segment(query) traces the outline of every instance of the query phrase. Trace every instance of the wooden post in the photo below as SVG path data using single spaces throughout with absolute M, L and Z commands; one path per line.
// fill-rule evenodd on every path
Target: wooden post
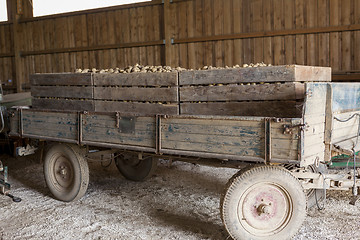
M 33 17 L 33 11 L 32 0 L 7 0 L 7 4 L 8 20 L 12 21 L 13 25 L 12 32 L 12 37 L 14 53 L 14 68 L 15 72 L 14 76 L 16 85 L 17 92 L 23 92 L 22 86 L 25 81 L 24 77 L 21 73 L 25 72 L 21 63 L 21 58 L 20 54 L 21 50 L 20 45 L 21 47 L 21 41 L 26 41 L 26 39 L 22 39 L 20 35 L 21 35 L 21 30 L 19 26 L 19 21 L 20 19 Z

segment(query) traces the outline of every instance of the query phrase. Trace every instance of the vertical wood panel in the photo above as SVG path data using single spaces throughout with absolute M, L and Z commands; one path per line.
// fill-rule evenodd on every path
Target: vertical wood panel
M 204 2 L 204 20 L 203 20 L 205 24 L 204 25 L 204 36 L 209 36 L 213 35 L 212 27 L 213 23 L 212 18 L 213 20 L 213 1 L 211 0 L 203 0 Z M 205 65 L 209 66 L 211 65 L 215 65 L 215 62 L 213 62 L 213 43 L 211 42 L 206 42 L 205 45 L 204 64 Z
M 263 0 L 253 0 L 255 1 L 251 1 L 252 17 L 252 31 L 257 32 L 263 31 Z M 263 46 L 264 42 L 263 38 L 258 38 L 254 39 L 254 63 L 263 62 L 264 56 L 264 48 Z
M 355 31 L 354 36 L 354 67 L 352 68 L 359 70 L 360 70 L 360 31 Z M 354 16 L 354 24 L 360 24 L 360 0 L 354 0 L 354 11 L 355 9 Z
M 196 0 L 195 3 L 196 4 L 195 7 L 196 11 L 195 12 L 195 33 L 194 33 L 196 37 L 199 37 L 203 35 L 203 23 L 204 15 L 203 0 Z M 204 43 L 195 43 L 196 59 L 196 65 L 198 65 L 194 67 L 203 67 L 204 65 Z
M 273 6 L 273 1 L 271 0 L 266 1 L 266 0 L 263 3 L 264 26 L 264 30 L 266 31 L 270 31 L 274 30 L 272 28 L 273 10 L 272 12 Z M 273 59 L 273 50 L 272 37 L 265 37 L 264 40 L 264 62 L 268 64 L 274 64 Z
M 329 57 L 329 33 L 318 34 L 318 49 L 317 53 L 318 59 L 318 65 L 323 66 L 330 66 Z M 321 27 L 325 27 L 329 26 L 329 1 L 327 0 L 318 0 L 318 26 Z
M 304 65 L 305 63 L 305 36 L 303 35 L 297 35 L 296 38 L 296 64 L 300 64 Z M 295 0 L 296 8 L 296 25 L 295 23 L 296 28 L 300 28 L 300 29 L 304 28 L 304 0 Z
M 275 65 L 283 65 L 284 63 L 284 37 L 280 36 L 278 37 L 274 37 L 273 40 L 273 55 L 274 59 L 273 61 Z M 283 0 L 273 0 L 274 8 L 274 30 L 282 30 L 284 25 L 284 17 L 283 19 L 284 14 L 283 10 Z
M 285 29 L 292 29 L 294 28 L 295 18 L 295 8 L 294 1 L 289 1 L 285 0 L 284 2 L 285 20 Z M 295 36 L 285 36 L 285 64 L 294 64 L 295 62 Z
M 335 33 L 330 33 L 329 45 L 330 53 L 330 66 L 332 66 L 332 69 L 336 71 L 341 69 L 341 64 L 340 37 L 340 33 L 334 32 Z M 329 7 L 330 5 L 330 26 L 338 26 L 340 23 L 340 1 L 342 0 L 330 0 Z
M 221 0 L 214 0 L 214 13 L 213 17 L 214 23 L 214 34 L 217 35 L 222 35 L 224 32 L 224 8 L 223 1 Z M 224 65 L 224 47 L 223 49 L 224 42 L 222 41 L 216 41 L 215 44 L 215 56 L 214 54 L 215 60 L 215 66 L 219 67 L 223 67 Z
M 317 61 L 316 34 L 308 34 L 306 37 L 306 64 L 312 66 L 313 66 L 317 65 Z M 313 28 L 317 26 L 317 0 L 316 1 L 312 0 L 305 0 L 306 12 L 306 27 L 309 28 Z
M 351 69 L 351 33 L 349 32 L 342 32 L 341 37 L 341 51 L 342 61 L 341 68 L 342 70 Z M 351 0 L 341 0 L 341 24 L 346 25 L 351 24 Z
M 243 32 L 251 32 L 251 8 L 250 1 L 245 0 L 244 2 L 243 0 L 243 9 L 242 13 L 243 17 Z M 254 43 L 254 39 L 244 39 L 243 42 L 244 52 L 243 50 L 244 56 L 244 63 L 250 63 L 254 61 L 253 55 Z
M 242 31 L 243 21 L 242 23 L 242 18 L 241 14 L 239 14 L 242 10 L 242 0 L 233 0 L 233 16 L 234 28 L 233 32 L 236 33 L 241 33 Z M 235 40 L 234 41 L 234 64 L 238 64 L 241 65 L 244 63 L 243 58 L 243 40 L 241 39 L 237 39 Z

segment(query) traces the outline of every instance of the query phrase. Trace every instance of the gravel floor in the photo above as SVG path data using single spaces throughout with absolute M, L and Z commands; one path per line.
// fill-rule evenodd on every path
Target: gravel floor
M 167 162 L 161 162 L 155 176 L 147 181 L 142 183 L 130 182 L 121 177 L 113 163 L 105 169 L 99 162 L 90 163 L 90 183 L 89 188 L 85 196 L 77 202 L 65 203 L 53 199 L 46 187 L 43 175 L 42 165 L 31 158 L 23 158 L 15 159 L 2 155 L 1 159 L 9 168 L 10 179 L 13 188 L 12 194 L 22 198 L 22 203 L 13 203 L 9 197 L 0 196 L 0 239 L 154 239 L 229 239 L 220 219 L 219 210 L 219 199 L 227 180 L 237 171 L 233 169 L 215 168 L 179 162 L 174 163 L 171 167 L 167 166 Z M 359 203 L 355 206 L 349 205 L 350 192 L 332 192 L 328 192 L 324 210 L 320 211 L 315 208 L 308 210 L 308 216 L 299 233 L 292 239 L 360 239 Z

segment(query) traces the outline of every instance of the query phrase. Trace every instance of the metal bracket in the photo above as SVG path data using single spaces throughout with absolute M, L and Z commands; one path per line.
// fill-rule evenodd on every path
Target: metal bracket
M 265 158 L 264 156 L 265 164 L 266 164 L 270 163 L 271 157 L 271 119 L 269 118 L 265 118 Z
M 120 113 L 118 112 L 116 112 L 116 127 L 120 133 L 134 134 L 135 132 L 135 125 L 136 119 L 133 117 L 128 117 L 120 116 Z
M 285 125 L 287 124 L 283 125 L 284 129 L 283 134 L 293 134 L 293 129 L 298 128 L 301 130 L 306 130 L 309 126 L 305 124 L 293 125 Z

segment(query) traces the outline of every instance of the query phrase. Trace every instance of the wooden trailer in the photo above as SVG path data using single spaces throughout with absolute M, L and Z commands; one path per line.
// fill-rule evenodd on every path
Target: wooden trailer
M 149 177 L 156 167 L 158 158 L 216 164 L 220 166 L 238 167 L 242 169 L 230 179 L 222 197 L 220 209 L 224 225 L 233 239 L 288 239 L 297 232 L 306 216 L 306 209 L 320 200 L 326 189 L 353 190 L 355 196 L 360 185 L 357 169 L 348 174 L 336 175 L 323 172 L 323 166 L 331 163 L 331 156 L 338 152 L 354 153 L 359 149 L 360 83 L 330 83 L 331 69 L 297 66 L 281 66 L 247 69 L 223 69 L 211 71 L 190 71 L 168 74 L 169 78 L 159 74 L 78 74 L 33 75 L 33 108 L 16 107 L 10 113 L 10 136 L 49 141 L 53 143 L 45 155 L 44 168 L 46 182 L 54 197 L 63 201 L 77 200 L 85 194 L 89 181 L 87 158 L 107 153 L 113 154 L 119 171 L 128 179 L 140 181 Z M 89 90 L 86 96 L 73 97 L 65 96 L 75 89 L 74 82 Z M 61 91 L 60 82 L 66 87 L 67 91 Z M 69 106 L 75 107 L 70 111 L 63 110 Z M 44 94 L 57 94 L 52 97 Z

